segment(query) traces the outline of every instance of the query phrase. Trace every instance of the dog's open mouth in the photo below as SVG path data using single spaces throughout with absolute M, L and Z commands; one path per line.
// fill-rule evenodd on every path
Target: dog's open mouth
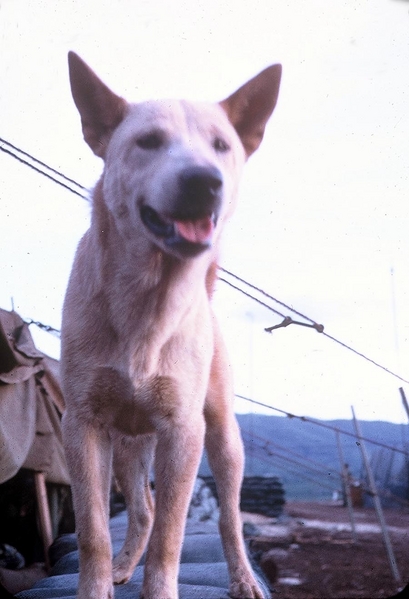
M 160 214 L 152 208 L 146 205 L 142 205 L 140 212 L 142 221 L 149 231 L 158 238 L 162 239 L 166 246 L 179 252 L 187 257 L 193 257 L 211 246 L 213 234 L 217 221 L 217 214 L 213 214 L 189 219 L 185 219 L 173 218 Z

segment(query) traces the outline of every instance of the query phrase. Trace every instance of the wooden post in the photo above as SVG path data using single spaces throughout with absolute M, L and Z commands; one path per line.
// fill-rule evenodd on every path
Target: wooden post
M 53 485 L 49 491 L 48 495 L 49 499 L 49 509 L 51 521 L 52 531 L 52 538 L 54 539 L 58 536 L 59 516 L 59 498 L 57 488 Z
M 354 516 L 352 502 L 350 486 L 350 481 L 345 463 L 341 444 L 340 439 L 339 431 L 337 429 L 336 433 L 336 437 L 339 456 L 341 468 L 342 479 L 345 491 L 347 504 L 351 525 L 353 541 L 355 543 L 358 541 L 357 536 Z
M 356 436 L 358 440 L 369 482 L 370 489 L 373 497 L 378 520 L 382 531 L 383 539 L 391 570 L 396 582 L 400 584 L 402 581 L 397 565 L 384 516 L 380 500 L 373 475 L 365 445 L 362 439 L 362 435 L 359 422 L 356 418 L 353 406 L 351 407 Z
M 50 567 L 48 551 L 53 541 L 51 520 L 49 507 L 48 503 L 45 479 L 45 474 L 42 472 L 35 472 L 34 477 L 37 503 L 38 507 L 41 533 L 44 551 L 46 569 L 49 570 Z

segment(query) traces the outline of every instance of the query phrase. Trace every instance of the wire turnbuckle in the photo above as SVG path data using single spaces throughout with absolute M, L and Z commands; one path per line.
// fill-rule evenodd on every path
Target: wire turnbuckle
M 307 323 L 293 320 L 290 316 L 286 316 L 282 322 L 276 325 L 271 326 L 264 329 L 265 331 L 270 333 L 274 330 L 279 328 L 283 328 L 293 324 L 310 328 L 314 328 L 317 332 L 322 333 L 324 330 L 324 325 L 316 323 Z

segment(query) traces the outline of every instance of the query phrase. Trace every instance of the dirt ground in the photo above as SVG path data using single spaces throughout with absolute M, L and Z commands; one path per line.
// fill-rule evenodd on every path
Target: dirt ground
M 268 528 L 261 525 L 260 530 L 266 532 L 261 536 L 253 536 L 250 540 L 251 551 L 256 552 L 265 572 L 273 582 L 273 599 L 373 599 L 393 597 L 409 583 L 409 510 L 385 510 L 384 513 L 397 566 L 403 582 L 398 585 L 393 576 L 374 509 L 353 508 L 357 540 L 353 541 L 348 509 L 338 504 L 295 502 L 287 502 L 282 521 L 289 535 L 272 539 L 268 534 Z M 260 520 L 255 525 L 262 524 Z

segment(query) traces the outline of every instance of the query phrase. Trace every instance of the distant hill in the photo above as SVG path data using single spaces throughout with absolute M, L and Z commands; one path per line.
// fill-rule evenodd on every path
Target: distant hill
M 354 434 L 353 422 L 349 420 L 317 421 L 321 426 L 295 418 L 254 414 L 239 414 L 237 417 L 241 428 L 246 454 L 246 475 L 278 476 L 283 483 L 287 499 L 311 500 L 330 499 L 334 491 L 343 489 L 340 477 L 341 465 L 334 428 Z M 396 485 L 407 484 L 408 466 L 402 455 L 365 441 L 366 449 L 379 484 L 390 483 Z M 380 421 L 360 421 L 363 437 L 400 449 L 409 448 L 409 426 Z M 355 438 L 341 433 L 340 440 L 344 462 L 348 464 L 352 476 L 358 479 L 365 478 L 360 448 Z M 201 475 L 210 475 L 210 470 L 205 455 L 200 470 Z

